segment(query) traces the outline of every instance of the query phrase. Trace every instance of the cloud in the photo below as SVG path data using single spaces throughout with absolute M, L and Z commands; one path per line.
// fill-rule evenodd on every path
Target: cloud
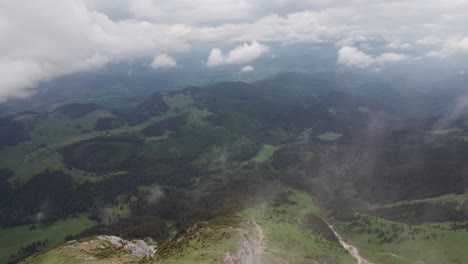
M 354 47 L 344 46 L 338 52 L 338 64 L 341 64 L 350 67 L 356 67 L 363 68 L 368 67 L 372 64 L 373 64 L 375 60 L 372 56 L 368 55 Z
M 48 77 L 47 75 L 39 64 L 33 61 L 21 60 L 14 60 L 6 58 L 4 59 L 0 59 L 0 72 L 2 77 L 0 79 L 0 99 L 4 98 L 13 97 L 26 97 L 29 93 L 29 89 L 35 86 L 39 81 L 47 79 Z
M 269 47 L 265 45 L 261 44 L 254 40 L 250 45 L 246 43 L 233 49 L 229 53 L 225 55 L 221 50 L 217 48 L 212 50 L 209 55 L 206 63 L 208 67 L 212 67 L 216 66 L 234 64 L 242 64 L 250 62 L 256 59 L 269 52 Z
M 402 43 L 402 42 L 398 40 L 393 40 L 395 41 L 392 41 L 386 45 L 386 48 L 395 49 L 407 49 L 412 48 L 412 45 L 408 43 Z
M 422 45 L 438 45 L 444 42 L 443 41 L 443 40 L 439 38 L 431 36 L 429 36 L 415 41 L 415 44 Z
M 114 21 L 104 14 L 88 8 L 81 0 L 40 0 L 32 2 L 24 0 L 17 1 L 1 1 L 0 6 L 0 37 L 3 41 L 0 50 L 0 101 L 13 97 L 22 97 L 32 93 L 35 86 L 39 83 L 56 77 L 83 71 L 88 71 L 103 67 L 110 62 L 121 62 L 138 58 L 148 57 L 156 53 L 187 51 L 190 47 L 185 40 L 180 39 L 174 34 L 172 26 L 152 24 L 144 21 L 125 20 L 121 21 Z
M 378 56 L 379 57 L 374 57 L 363 52 L 354 47 L 344 46 L 338 52 L 338 58 L 337 63 L 348 67 L 367 68 L 373 66 L 380 66 L 386 63 L 396 62 L 406 60 L 409 58 L 405 55 L 396 53 L 384 53 Z
M 381 55 L 374 59 L 376 63 L 386 63 L 403 61 L 408 59 L 408 57 L 407 56 L 403 54 L 393 53 L 385 53 Z
M 111 1 L 93 0 L 85 0 L 89 5 L 98 10 L 105 13 L 116 14 L 111 17 L 123 18 L 124 17 L 132 19 L 143 19 L 155 22 L 198 25 L 216 25 L 228 23 L 240 23 L 253 21 L 261 17 L 273 14 L 284 15 L 305 10 L 325 7 L 329 7 L 335 3 L 339 4 L 342 1 L 332 0 L 308 0 L 304 1 L 290 0 L 201 0 L 197 1 L 189 0 L 115 0 Z
M 429 52 L 427 55 L 431 57 L 435 57 L 444 58 L 451 56 L 455 54 L 468 54 L 468 36 L 464 37 L 459 37 L 450 39 L 443 42 L 442 49 L 435 51 Z
M 153 69 L 166 68 L 172 68 L 177 66 L 176 60 L 172 57 L 165 54 L 161 54 L 153 58 L 151 65 L 151 66 Z
M 348 37 L 341 39 L 336 42 L 335 43 L 335 47 L 352 46 L 353 46 L 359 43 L 363 43 L 375 41 L 377 39 L 373 39 L 363 36 L 357 36 L 353 37 Z
M 149 191 L 147 199 L 148 203 L 154 204 L 161 200 L 161 199 L 165 197 L 165 194 L 163 190 L 158 186 L 152 186 Z
M 255 70 L 255 68 L 253 66 L 249 65 L 242 67 L 241 70 L 243 72 L 251 72 Z
M 349 47 L 371 47 L 374 52 L 379 45 L 383 48 L 407 48 L 412 52 L 423 52 L 441 58 L 468 53 L 466 30 L 468 22 L 468 1 L 452 0 L 431 0 L 384 1 L 366 0 L 353 1 L 337 0 L 199 0 L 116 0 L 112 1 L 94 0 L 17 0 L 13 1 L 0 1 L 0 77 L 0 101 L 10 97 L 26 96 L 32 93 L 36 85 L 59 76 L 98 69 L 110 63 L 117 63 L 143 58 L 151 58 L 156 54 L 177 54 L 185 52 L 188 57 L 192 44 L 212 45 L 252 43 L 244 44 L 225 55 L 220 49 L 212 49 L 208 66 L 231 64 L 246 64 L 264 54 L 274 44 L 306 43 L 335 46 L 340 52 L 339 64 L 352 66 L 365 67 L 407 59 L 405 55 L 393 53 L 375 57 Z
M 146 19 L 157 22 L 168 23 L 183 23 L 198 24 L 222 22 L 234 22 L 243 21 L 253 17 L 253 6 L 249 1 L 227 0 L 220 0 L 216 1 L 210 0 L 195 1 L 191 0 L 133 0 L 128 2 L 128 8 L 134 17 Z

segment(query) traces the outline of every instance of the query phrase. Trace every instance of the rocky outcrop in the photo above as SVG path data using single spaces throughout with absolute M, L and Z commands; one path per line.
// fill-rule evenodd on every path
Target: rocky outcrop
M 156 251 L 154 246 L 150 246 L 142 240 L 137 240 L 127 241 L 115 236 L 99 236 L 98 239 L 109 242 L 117 249 L 123 249 L 128 252 L 126 256 L 130 256 L 141 259 L 153 257 Z
M 156 252 L 156 245 L 150 245 L 142 240 L 125 240 L 116 236 L 98 236 L 84 240 L 74 241 L 70 241 L 63 245 L 43 254 L 36 255 L 25 260 L 24 264 L 67 263 L 98 263 L 102 264 L 119 263 L 134 263 L 146 260 L 150 260 Z

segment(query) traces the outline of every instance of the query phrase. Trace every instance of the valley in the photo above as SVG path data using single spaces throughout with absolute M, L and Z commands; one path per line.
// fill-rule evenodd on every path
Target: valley
M 62 263 L 66 260 L 82 263 L 91 260 L 103 263 L 128 263 L 134 261 L 145 263 L 346 263 L 399 264 L 466 263 L 468 258 L 463 249 L 468 239 L 468 206 L 466 164 L 468 145 L 464 138 L 468 136 L 468 116 L 448 114 L 439 118 L 411 118 L 400 115 L 369 97 L 357 96 L 315 76 L 292 73 L 282 73 L 254 83 L 226 82 L 203 87 L 189 87 L 180 90 L 155 93 L 133 107 L 113 109 L 90 103 L 65 104 L 49 111 L 17 113 L 0 118 L 0 224 L 0 263 Z M 134 257 L 131 245 L 139 245 L 154 253 Z M 119 237 L 119 247 L 107 241 L 108 237 Z

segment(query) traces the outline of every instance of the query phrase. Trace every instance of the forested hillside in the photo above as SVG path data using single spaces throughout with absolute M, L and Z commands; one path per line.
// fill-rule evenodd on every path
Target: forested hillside
M 0 251 L 0 262 L 15 262 L 35 252 L 61 244 L 64 239 L 86 241 L 97 235 L 114 235 L 126 239 L 151 239 L 154 246 L 163 250 L 150 260 L 163 264 L 165 259 L 188 257 L 194 249 L 191 241 L 198 235 L 205 234 L 198 240 L 214 246 L 211 231 L 194 232 L 192 228 L 198 223 L 226 230 L 236 227 L 254 232 L 256 224 L 265 231 L 265 243 L 276 249 L 264 254 L 265 258 L 285 259 L 294 264 L 314 259 L 320 263 L 352 263 L 352 257 L 344 253 L 327 224 L 335 223 L 346 236 L 361 245 L 363 232 L 381 240 L 369 239 L 375 250 L 388 250 L 385 246 L 402 239 L 423 239 L 412 233 L 393 237 L 380 229 L 361 230 L 358 225 L 363 221 L 395 221 L 397 235 L 402 225 L 420 225 L 430 229 L 423 238 L 436 244 L 444 231 L 467 240 L 466 223 L 468 219 L 465 192 L 468 182 L 466 162 L 468 155 L 468 116 L 457 112 L 436 118 L 407 118 L 369 97 L 347 91 L 333 82 L 315 76 L 290 73 L 283 73 L 268 79 L 252 83 L 226 82 L 204 87 L 190 87 L 176 91 L 156 93 L 134 107 L 113 109 L 89 103 L 65 104 L 48 112 L 25 112 L 2 117 L 0 121 L 0 224 L 0 235 L 20 229 L 31 234 L 8 241 L 0 239 L 0 245 L 11 244 Z M 227 235 L 232 231 L 219 231 L 225 233 L 215 241 L 230 241 L 226 247 L 201 252 L 215 261 L 222 259 L 222 252 L 233 252 L 236 248 L 236 234 Z M 72 221 L 82 222 L 56 238 L 43 233 L 57 225 L 65 225 Z M 465 254 L 454 252 L 444 263 L 462 263 L 467 260 Z M 384 263 L 397 263 L 379 256 L 363 251 L 364 257 Z M 28 263 L 48 263 L 38 258 L 31 258 Z M 173 238 L 188 239 L 186 244 L 178 244 Z M 294 241 L 292 249 L 285 247 L 286 241 Z M 454 198 L 449 200 L 437 200 L 447 195 Z M 104 259 L 111 256 L 106 253 L 97 257 Z M 299 234 L 304 229 L 312 235 Z M 297 250 L 297 257 L 293 256 L 290 250 Z M 408 252 L 391 252 L 404 256 Z M 40 236 L 34 230 L 45 230 Z M 186 238 L 184 231 L 195 237 Z M 441 225 L 427 227 L 435 222 Z M 50 236 L 48 243 L 41 242 Z

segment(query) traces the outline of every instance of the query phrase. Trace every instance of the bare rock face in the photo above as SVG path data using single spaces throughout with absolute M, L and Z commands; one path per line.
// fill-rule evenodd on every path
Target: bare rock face
M 223 264 L 261 264 L 262 262 L 261 260 L 263 252 L 263 243 L 264 235 L 263 231 L 260 226 L 255 223 L 254 229 L 250 231 L 244 231 L 244 238 L 241 242 L 241 246 L 236 250 L 230 252 L 226 252 L 223 257 Z

